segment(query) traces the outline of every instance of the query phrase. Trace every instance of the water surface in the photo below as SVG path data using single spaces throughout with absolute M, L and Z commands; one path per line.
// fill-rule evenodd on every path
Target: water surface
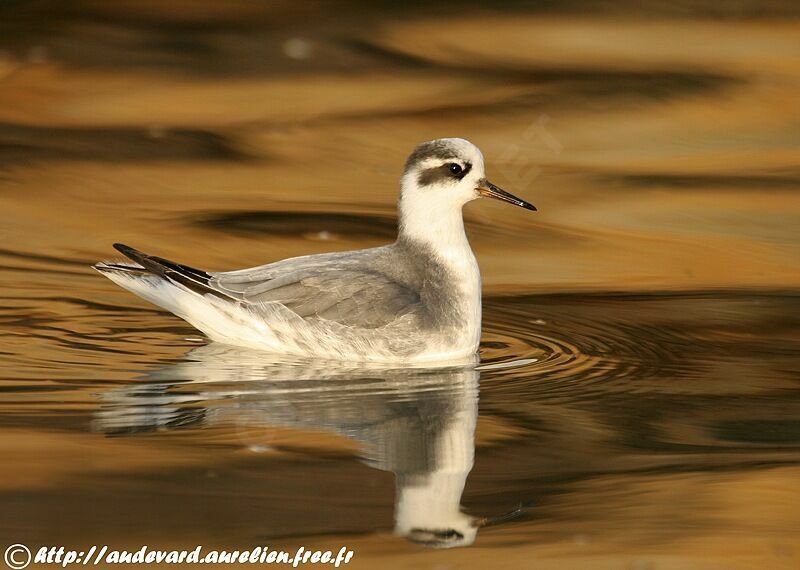
M 0 539 L 30 544 L 235 548 L 255 546 L 355 549 L 354 567 L 470 567 L 549 568 L 796 568 L 800 554 L 800 234 L 797 229 L 800 182 L 800 23 L 793 3 L 738 3 L 735 12 L 689 1 L 668 9 L 656 3 L 530 5 L 391 8 L 355 3 L 348 10 L 277 3 L 103 3 L 14 2 L 0 7 L 0 488 Z M 482 147 L 493 180 L 540 207 L 536 214 L 484 202 L 469 204 L 464 215 L 484 277 L 484 332 L 478 361 L 437 370 L 292 360 L 211 344 L 185 323 L 142 302 L 91 271 L 90 263 L 111 257 L 114 240 L 209 270 L 243 267 L 295 255 L 378 245 L 393 238 L 397 179 L 405 156 L 418 141 L 462 135 Z

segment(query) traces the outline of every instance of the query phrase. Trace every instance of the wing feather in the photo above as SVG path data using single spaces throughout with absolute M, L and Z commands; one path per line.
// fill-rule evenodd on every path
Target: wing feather
M 304 318 L 318 318 L 334 321 L 345 325 L 367 328 L 381 327 L 418 308 L 420 301 L 419 295 L 413 290 L 379 271 L 367 268 L 363 263 L 332 263 L 322 255 L 276 263 L 284 267 L 266 266 L 252 269 L 249 276 L 243 272 L 215 274 L 210 284 L 219 290 L 239 294 L 244 302 L 256 306 L 263 303 L 280 303 Z
M 123 244 L 115 244 L 116 248 L 141 266 L 141 271 L 153 273 L 202 295 L 213 295 L 224 300 L 247 305 L 258 311 L 260 305 L 278 302 L 304 319 L 323 319 L 354 327 L 377 328 L 388 324 L 420 307 L 420 298 L 417 292 L 375 268 L 386 264 L 374 263 L 373 255 L 380 255 L 380 248 L 369 250 L 369 254 L 360 255 L 356 252 L 325 254 L 288 259 L 276 263 L 245 270 L 222 273 L 210 273 L 158 257 L 148 255 Z

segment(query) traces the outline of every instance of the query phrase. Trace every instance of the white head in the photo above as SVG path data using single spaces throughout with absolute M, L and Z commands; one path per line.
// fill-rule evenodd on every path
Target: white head
M 442 243 L 452 239 L 451 234 L 460 232 L 463 236 L 463 223 L 461 219 L 461 210 L 464 204 L 480 197 L 496 198 L 530 210 L 536 210 L 534 206 L 506 192 L 488 181 L 485 175 L 483 155 L 477 147 L 465 139 L 455 138 L 443 138 L 419 144 L 407 160 L 401 182 L 401 191 L 399 207 L 401 233 L 420 239 Z

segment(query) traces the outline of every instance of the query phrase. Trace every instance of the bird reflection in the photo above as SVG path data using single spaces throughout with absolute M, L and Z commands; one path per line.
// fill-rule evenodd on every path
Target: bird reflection
M 327 361 L 277 361 L 262 353 L 214 343 L 192 350 L 182 362 L 151 372 L 135 385 L 103 393 L 103 403 L 94 420 L 95 429 L 115 436 L 196 425 L 232 424 L 237 426 L 284 427 L 325 430 L 358 441 L 364 462 L 377 469 L 393 472 L 396 477 L 395 512 L 395 532 L 413 542 L 431 547 L 446 548 L 473 544 L 478 530 L 487 521 L 462 513 L 460 502 L 466 479 L 473 465 L 479 377 L 474 358 L 439 368 L 408 368 L 362 367 Z

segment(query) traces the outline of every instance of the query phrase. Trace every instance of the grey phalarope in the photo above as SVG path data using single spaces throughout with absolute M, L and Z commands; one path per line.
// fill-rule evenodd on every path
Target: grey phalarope
M 379 362 L 438 362 L 468 357 L 477 351 L 481 332 L 481 281 L 479 268 L 464 231 L 462 207 L 473 199 L 489 196 L 533 211 L 537 208 L 490 183 L 485 176 L 483 156 L 477 147 L 462 138 L 445 138 L 420 144 L 407 160 L 401 181 L 398 239 L 392 244 L 369 249 L 302 256 L 238 271 L 208 272 L 143 253 L 120 243 L 113 246 L 133 262 L 100 262 L 93 267 L 122 287 L 179 316 L 215 341 L 291 355 Z

